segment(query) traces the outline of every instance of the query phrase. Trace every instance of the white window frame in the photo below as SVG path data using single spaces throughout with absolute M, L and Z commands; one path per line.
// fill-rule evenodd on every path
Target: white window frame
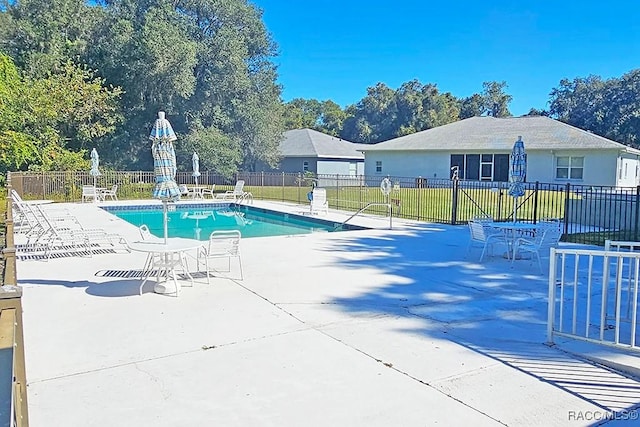
M 559 180 L 574 181 L 582 181 L 584 178 L 584 156 L 555 156 L 555 179 Z M 573 177 L 579 170 L 580 172 L 580 177 Z
M 479 177 L 480 181 L 493 181 L 494 169 L 494 155 L 492 154 L 481 154 L 480 156 Z M 483 173 L 484 171 L 483 166 L 489 166 L 490 168 L 490 175 L 488 176 L 484 176 Z M 484 156 L 490 156 L 490 160 L 488 161 L 484 161 Z
M 303 162 L 302 166 L 303 172 L 308 172 L 309 170 L 309 161 L 303 161 Z
M 382 161 L 376 161 L 375 165 L 376 169 L 376 173 L 382 173 Z
M 354 177 L 357 176 L 357 163 L 355 162 L 350 162 L 349 165 L 349 175 L 350 177 Z

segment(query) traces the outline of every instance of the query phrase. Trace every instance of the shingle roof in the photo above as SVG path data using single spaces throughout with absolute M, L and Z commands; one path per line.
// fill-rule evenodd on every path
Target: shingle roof
M 373 145 L 366 146 L 362 151 L 366 151 L 448 150 L 466 150 L 489 149 L 493 150 L 510 151 L 519 135 L 523 138 L 527 151 L 541 149 L 626 149 L 633 152 L 640 152 L 624 145 L 547 117 L 537 116 L 528 116 L 512 118 L 474 117 L 390 140 Z
M 360 151 L 364 144 L 359 144 L 348 141 L 310 129 L 297 129 L 284 132 L 284 138 L 279 147 L 282 157 L 309 157 L 345 159 L 364 159 L 364 154 Z

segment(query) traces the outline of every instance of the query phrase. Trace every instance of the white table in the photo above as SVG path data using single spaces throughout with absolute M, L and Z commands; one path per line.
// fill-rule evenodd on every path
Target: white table
M 204 199 L 204 190 L 208 187 L 200 186 L 190 186 L 192 187 L 187 187 L 188 189 L 188 196 L 194 199 Z
M 525 233 L 535 234 L 537 229 L 539 228 L 539 224 L 537 224 L 526 222 L 490 222 L 486 224 L 492 228 L 502 231 L 505 237 L 505 241 L 509 244 L 511 253 L 510 259 L 514 260 L 516 259 L 515 246 L 515 240 L 520 237 Z
M 140 293 L 142 292 L 142 288 L 155 269 L 157 281 L 154 290 L 156 293 L 167 294 L 175 293 L 177 297 L 181 288 L 177 280 L 176 271 L 178 268 L 187 275 L 193 284 L 193 278 L 189 272 L 185 255 L 188 251 L 195 250 L 203 246 L 205 242 L 193 239 L 179 238 L 168 238 L 166 242 L 162 239 L 158 239 L 132 242 L 128 244 L 129 248 L 133 251 L 146 253 L 149 255 L 145 264 L 141 278 Z M 173 280 L 174 288 L 169 288 L 168 282 L 170 274 Z M 160 279 L 161 275 L 165 277 L 164 283 Z

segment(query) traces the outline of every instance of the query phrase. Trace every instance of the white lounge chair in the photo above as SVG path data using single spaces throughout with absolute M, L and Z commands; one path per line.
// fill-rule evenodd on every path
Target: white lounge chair
M 86 253 L 90 256 L 92 255 L 94 246 L 100 246 L 107 243 L 112 249 L 116 244 L 121 244 L 124 249 L 128 250 L 125 240 L 118 234 L 110 233 L 103 229 L 89 229 L 85 228 L 70 214 L 65 217 L 52 217 L 43 209 L 36 205 L 34 210 L 38 211 L 37 219 L 40 223 L 41 232 L 36 237 L 28 242 L 27 248 L 36 252 L 41 247 L 47 260 L 52 256 L 53 251 L 58 250 L 66 252 L 72 251 L 73 252 Z
M 310 203 L 310 214 L 316 214 L 322 212 L 328 215 L 328 203 L 326 193 L 326 188 L 314 188 L 312 192 L 312 197 Z
M 239 266 L 239 280 L 243 280 L 243 275 L 240 249 L 241 233 L 237 230 L 220 230 L 211 233 L 208 244 L 199 250 L 198 255 L 198 271 L 200 271 L 201 264 L 204 263 L 207 276 L 207 283 L 210 283 L 210 271 L 220 272 L 221 271 L 231 273 L 231 258 L 237 258 Z M 217 259 L 227 259 L 227 265 L 226 270 L 216 270 L 209 264 Z
M 235 201 L 239 198 L 246 196 L 248 194 L 243 189 L 245 184 L 245 180 L 238 180 L 233 190 L 228 190 L 223 193 L 216 195 L 216 198 L 220 198 L 224 200 L 228 200 L 231 199 Z

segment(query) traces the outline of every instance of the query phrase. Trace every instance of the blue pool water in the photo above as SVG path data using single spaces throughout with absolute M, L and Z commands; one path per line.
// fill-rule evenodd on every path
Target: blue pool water
M 327 232 L 362 229 L 362 227 L 347 225 L 341 227 L 340 224 L 318 218 L 284 213 L 250 206 L 239 206 L 232 204 L 215 204 L 181 205 L 171 205 L 168 214 L 168 237 L 180 237 L 207 240 L 211 232 L 217 230 L 240 230 L 242 238 L 303 234 L 315 232 Z M 159 237 L 163 237 L 163 214 L 161 205 L 150 205 L 148 206 L 106 206 L 102 208 L 137 227 L 145 223 L 149 228 L 152 234 Z

